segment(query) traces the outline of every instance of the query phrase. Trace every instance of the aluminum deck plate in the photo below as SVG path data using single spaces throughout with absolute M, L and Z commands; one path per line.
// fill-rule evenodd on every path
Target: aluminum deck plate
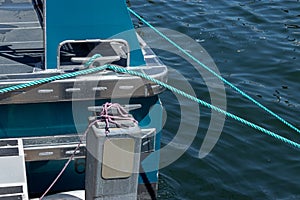
M 43 54 L 43 32 L 37 12 L 35 11 L 35 7 L 31 0 L 0 0 L 0 74 L 15 73 L 21 73 L 32 72 L 35 67 L 39 67 L 37 64 L 39 63 Z

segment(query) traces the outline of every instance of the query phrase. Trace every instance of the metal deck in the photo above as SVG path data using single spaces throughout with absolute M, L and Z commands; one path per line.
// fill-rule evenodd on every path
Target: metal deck
M 0 168 L 1 172 L 0 175 L 0 199 L 9 199 L 13 200 L 16 199 L 22 200 L 20 199 L 28 200 L 27 185 L 27 181 L 25 167 L 25 157 L 23 149 L 22 139 L 1 139 L 0 144 Z
M 35 4 L 30 0 L 0 0 L 0 74 L 22 73 L 26 73 L 31 72 L 36 68 L 41 68 L 41 59 L 44 53 L 43 46 L 43 32 L 39 18 L 38 14 L 35 10 Z

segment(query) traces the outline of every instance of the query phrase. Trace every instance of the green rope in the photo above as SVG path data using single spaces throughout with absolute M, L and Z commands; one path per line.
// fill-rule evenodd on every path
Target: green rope
M 228 117 L 240 122 L 259 131 L 268 135 L 284 143 L 286 143 L 296 148 L 300 149 L 300 144 L 281 136 L 258 125 L 257 125 L 242 118 L 226 111 L 208 103 L 204 101 L 186 93 L 181 90 L 178 89 L 165 83 L 151 77 L 143 73 L 138 72 L 126 69 L 121 67 L 110 65 L 108 65 L 107 68 L 112 70 L 118 72 L 129 74 L 134 76 L 138 76 L 142 78 L 146 79 L 159 85 L 171 91 L 189 99 L 196 102 L 201 105 L 216 111 L 225 115 Z
M 246 98 L 251 101 L 259 107 L 267 112 L 276 118 L 289 127 L 294 130 L 298 133 L 300 133 L 300 130 L 296 127 L 266 107 L 254 99 L 227 80 L 211 69 L 193 56 L 173 41 L 153 26 L 139 15 L 131 9 L 128 7 L 127 9 L 140 20 L 148 26 L 163 38 L 166 40 L 182 52 L 187 56 L 197 63 L 202 67 L 211 73 L 219 79 L 228 85 L 236 91 Z
M 108 67 L 104 65 L 104 66 L 89 69 L 65 74 L 53 76 L 48 78 L 44 78 L 39 80 L 31 81 L 27 83 L 15 85 L 13 86 L 1 89 L 0 90 L 0 94 L 2 94 L 17 90 L 26 88 L 31 87 L 37 85 L 48 83 L 57 80 L 65 79 L 75 77 L 81 75 L 85 75 L 98 72 L 103 70 L 107 68 Z M 89 66 L 98 58 L 102 56 L 100 54 L 96 54 L 90 58 L 86 63 L 85 66 Z
M 41 84 L 52 82 L 58 80 L 74 77 L 82 75 L 85 75 L 98 72 L 108 69 L 112 70 L 116 72 L 124 73 L 143 78 L 155 83 L 173 92 L 183 96 L 187 98 L 200 104 L 201 105 L 216 111 L 225 115 L 248 126 L 253 128 L 274 138 L 282 142 L 290 145 L 296 148 L 300 149 L 300 144 L 279 135 L 260 126 L 246 120 L 233 114 L 219 108 L 204 101 L 186 93 L 176 88 L 158 80 L 151 77 L 146 74 L 127 69 L 125 68 L 112 65 L 105 65 L 101 66 L 76 72 L 60 75 L 53 76 L 51 77 L 33 81 L 23 84 L 21 84 L 2 89 L 0 89 L 0 94 L 6 93 L 12 91 L 29 87 Z M 100 55 L 96 54 L 87 62 L 90 66 Z

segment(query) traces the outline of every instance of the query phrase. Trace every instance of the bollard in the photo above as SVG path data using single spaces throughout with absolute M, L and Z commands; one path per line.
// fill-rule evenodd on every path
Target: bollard
M 108 135 L 106 131 L 106 123 L 102 122 L 97 122 L 91 128 L 87 136 L 86 146 L 87 150 L 85 188 L 86 186 L 86 200 L 137 200 L 138 175 L 140 162 L 141 146 L 141 130 L 137 124 L 132 122 L 132 120 L 118 120 L 119 127 L 111 123 Z

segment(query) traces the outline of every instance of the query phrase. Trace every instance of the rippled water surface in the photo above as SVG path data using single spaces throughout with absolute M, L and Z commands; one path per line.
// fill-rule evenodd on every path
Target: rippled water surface
M 211 56 L 223 77 L 237 86 L 258 101 L 296 126 L 300 127 L 299 115 L 300 111 L 300 19 L 300 2 L 296 0 L 269 0 L 233 1 L 217 0 L 212 1 L 196 0 L 135 0 L 129 2 L 130 6 L 153 25 L 178 31 L 188 36 L 203 47 Z M 198 152 L 206 134 L 211 117 L 211 111 L 200 106 L 200 121 L 197 135 L 192 144 L 184 154 L 175 162 L 161 170 L 160 178 L 159 199 L 230 199 L 234 200 L 251 199 L 300 199 L 300 151 L 233 120 L 227 118 L 220 138 L 212 151 L 203 159 L 198 159 Z M 283 124 L 228 87 L 226 87 L 227 110 L 293 140 L 300 141 L 300 135 Z M 209 92 L 201 76 L 195 72 L 192 66 L 178 56 L 163 51 L 159 54 L 165 64 L 178 71 L 189 81 L 198 97 L 205 100 L 210 101 Z M 180 111 L 175 96 L 168 91 L 161 95 L 162 102 L 167 112 L 167 118 L 163 132 L 163 146 L 169 143 L 177 132 L 180 119 Z M 174 73 L 170 72 L 170 82 L 181 81 Z M 136 27 L 146 27 L 143 23 L 135 19 L 134 23 Z M 188 100 L 183 100 L 184 107 L 189 106 Z M 187 45 L 185 49 L 189 50 Z

